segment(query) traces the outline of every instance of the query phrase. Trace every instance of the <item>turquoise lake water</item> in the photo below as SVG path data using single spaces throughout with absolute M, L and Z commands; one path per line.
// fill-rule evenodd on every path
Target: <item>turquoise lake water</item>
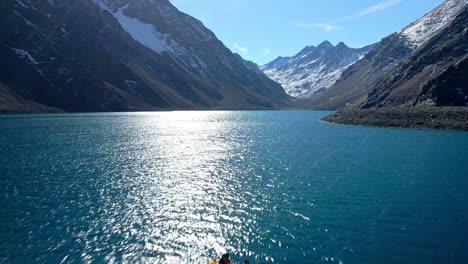
M 237 263 L 249 258 L 252 263 L 468 263 L 468 132 L 458 132 L 358 127 L 328 124 L 319 120 L 330 112 L 300 111 L 221 111 L 217 112 L 106 113 L 98 114 L 14 115 L 0 117 L 0 263 L 74 263 L 131 262 L 164 263 L 206 263 L 228 250 Z

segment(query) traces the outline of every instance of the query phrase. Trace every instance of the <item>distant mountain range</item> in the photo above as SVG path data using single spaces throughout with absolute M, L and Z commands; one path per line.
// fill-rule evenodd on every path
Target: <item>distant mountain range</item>
M 267 76 L 281 84 L 287 93 L 293 96 L 301 98 L 306 98 L 311 97 L 328 89 L 341 77 L 343 71 L 359 60 L 372 49 L 374 45 L 367 46 L 359 49 L 350 48 L 341 42 L 334 47 L 329 41 L 325 41 L 316 47 L 312 46 L 308 46 L 292 57 L 279 57 L 271 62 L 261 67 L 261 69 Z
M 397 106 L 467 106 L 468 100 L 468 0 L 446 0 L 443 4 L 399 32 L 386 37 L 362 58 L 343 71 L 340 78 L 328 89 L 309 98 L 305 104 L 313 108 L 326 109 L 361 108 Z
M 334 46 L 327 40 L 316 47 L 308 46 L 292 57 L 280 57 L 261 67 L 233 53 L 209 30 L 198 20 L 179 11 L 167 0 L 3 0 L 0 4 L 0 112 L 43 112 L 60 111 L 79 112 L 102 111 L 132 111 L 178 109 L 260 109 L 301 108 L 326 109 L 369 108 L 392 106 L 467 106 L 468 99 L 468 0 L 448 0 L 420 19 L 373 45 L 357 49 L 347 47 L 343 42 Z
M 260 72 L 246 66 L 246 62 L 223 45 L 200 21 L 179 11 L 167 0 L 50 0 L 46 1 L 26 0 L 4 0 L 0 6 L 0 111 L 14 112 L 43 111 L 125 111 L 171 109 L 267 109 L 284 107 L 290 104 L 290 98 L 279 85 Z

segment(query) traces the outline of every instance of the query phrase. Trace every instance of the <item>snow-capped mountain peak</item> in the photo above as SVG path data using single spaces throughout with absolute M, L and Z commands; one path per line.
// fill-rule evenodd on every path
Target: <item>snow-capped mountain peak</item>
M 336 48 L 343 49 L 350 48 L 343 42 L 341 42 L 337 44 L 336 47 Z
M 317 46 L 317 49 L 330 49 L 334 47 L 330 42 L 326 40 L 327 41 L 324 41 Z
M 455 16 L 457 16 L 468 4 L 468 0 L 447 0 L 438 7 L 427 14 L 413 23 L 403 29 L 400 33 L 407 38 L 410 45 L 415 48 L 420 46 L 437 33 L 441 29 L 453 20 Z
M 361 49 L 354 49 L 350 48 L 341 42 L 335 47 L 328 41 L 324 41 L 316 47 L 310 46 L 306 47 L 294 56 L 285 58 L 280 57 L 269 63 L 261 67 L 265 74 L 282 85 L 288 94 L 298 97 L 307 97 L 330 87 L 341 77 L 341 73 L 351 65 L 357 61 L 373 47 L 371 46 L 365 47 Z

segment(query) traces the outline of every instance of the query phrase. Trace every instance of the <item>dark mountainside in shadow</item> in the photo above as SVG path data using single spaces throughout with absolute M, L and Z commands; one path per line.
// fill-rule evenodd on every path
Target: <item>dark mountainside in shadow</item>
M 179 11 L 167 0 L 149 1 L 145 0 L 95 1 L 71 0 L 51 1 L 19 0 L 2 1 L 0 13 L 0 81 L 2 89 L 0 93 L 0 112 L 41 112 L 59 109 L 72 112 L 161 110 L 166 109 L 275 109 L 289 106 L 290 100 L 280 85 L 271 80 L 261 73 L 252 70 L 245 66 L 245 62 L 222 44 L 211 31 L 205 28 L 201 22 Z

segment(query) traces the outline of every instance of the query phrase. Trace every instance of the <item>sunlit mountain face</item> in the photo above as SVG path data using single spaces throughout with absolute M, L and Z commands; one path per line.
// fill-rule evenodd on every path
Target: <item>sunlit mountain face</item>
M 468 102 L 464 98 L 468 95 L 468 91 L 464 88 L 466 67 L 467 19 L 468 0 L 447 0 L 430 12 L 401 30 L 383 39 L 361 59 L 346 69 L 336 83 L 323 93 L 317 94 L 311 97 L 309 105 L 315 108 L 330 109 L 363 108 L 401 106 L 407 107 L 418 106 L 465 106 Z
M 293 96 L 305 99 L 324 92 L 333 85 L 341 76 L 344 71 L 356 62 L 363 58 L 367 53 L 373 49 L 374 45 L 370 45 L 362 48 L 356 49 L 350 48 L 341 42 L 334 47 L 330 42 L 326 41 L 316 47 L 312 46 L 306 47 L 293 57 L 280 57 L 269 63 L 261 67 L 265 74 L 282 85 L 287 93 Z

